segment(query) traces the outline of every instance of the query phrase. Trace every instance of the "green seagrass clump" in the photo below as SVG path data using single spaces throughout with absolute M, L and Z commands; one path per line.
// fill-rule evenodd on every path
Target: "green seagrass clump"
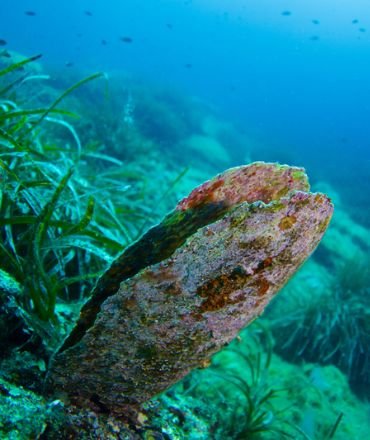
M 305 295 L 301 290 L 295 292 L 293 283 L 289 300 L 284 305 L 285 314 L 283 318 L 278 310 L 275 316 L 273 309 L 271 321 L 277 343 L 276 348 L 277 352 L 291 361 L 299 362 L 303 359 L 308 362 L 314 362 L 323 365 L 334 365 L 347 375 L 352 386 L 359 395 L 365 396 L 370 387 L 369 373 L 370 369 L 370 354 L 368 348 L 370 344 L 370 259 L 359 255 L 344 260 L 338 268 L 335 278 L 326 283 L 321 283 L 314 292 Z
M 18 333 L 22 322 L 26 322 L 25 333 L 38 334 L 49 347 L 55 347 L 67 331 L 62 317 L 65 304 L 69 304 L 69 312 L 76 313 L 90 291 L 96 279 L 117 254 L 135 239 L 142 225 L 149 217 L 147 212 L 131 206 L 132 189 L 119 176 L 124 174 L 122 162 L 100 152 L 99 142 L 83 146 L 72 124 L 77 117 L 73 112 L 58 108 L 62 101 L 78 88 L 105 75 L 100 73 L 94 74 L 78 82 L 51 100 L 51 105 L 41 108 L 37 104 L 37 93 L 33 96 L 28 96 L 30 83 L 39 83 L 48 79 L 47 75 L 36 75 L 27 67 L 41 57 L 35 56 L 7 66 L 0 70 L 0 316 L 8 329 L 0 339 L 10 342 L 13 333 Z M 95 167 L 100 164 L 99 173 Z M 22 339 L 30 337 L 24 334 Z

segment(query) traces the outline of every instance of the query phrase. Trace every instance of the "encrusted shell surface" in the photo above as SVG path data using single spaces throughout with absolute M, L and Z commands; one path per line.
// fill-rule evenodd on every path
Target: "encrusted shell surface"
M 198 187 L 186 198 L 158 225 L 150 230 L 136 243 L 125 251 L 99 281 L 91 299 L 82 311 L 80 320 L 72 334 L 53 360 L 47 380 L 49 388 L 65 391 L 74 402 L 85 405 L 91 400 L 114 412 L 124 412 L 139 405 L 176 382 L 235 337 L 240 330 L 261 314 L 266 305 L 317 246 L 330 220 L 333 208 L 330 201 L 324 194 L 310 194 L 307 179 L 302 169 L 274 164 L 256 163 L 248 166 L 231 169 Z

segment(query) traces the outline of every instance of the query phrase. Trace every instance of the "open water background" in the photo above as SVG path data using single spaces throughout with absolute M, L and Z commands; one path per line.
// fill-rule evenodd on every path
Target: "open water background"
M 109 72 L 124 71 L 145 81 L 161 84 L 201 98 L 213 105 L 234 122 L 259 146 L 260 154 L 252 159 L 276 160 L 306 167 L 312 180 L 328 180 L 342 195 L 351 211 L 364 223 L 369 224 L 368 207 L 370 184 L 370 3 L 365 0 L 257 0 L 68 0 L 62 1 L 36 0 L 0 0 L 0 37 L 7 41 L 7 47 L 26 55 L 43 54 L 43 62 L 61 70 L 60 75 L 69 68 L 89 73 L 98 70 Z M 240 162 L 246 153 L 240 150 Z M 131 42 L 125 42 L 120 38 L 130 38 Z M 26 15 L 29 10 L 35 15 Z

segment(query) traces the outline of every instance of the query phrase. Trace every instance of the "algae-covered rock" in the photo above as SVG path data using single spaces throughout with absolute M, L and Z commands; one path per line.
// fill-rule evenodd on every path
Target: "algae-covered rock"
M 12 440 L 35 439 L 39 437 L 46 428 L 48 411 L 48 407 L 45 402 L 44 399 L 32 392 L 16 386 L 0 378 L 0 438 Z
M 66 391 L 72 401 L 83 406 L 96 405 L 114 412 L 125 413 L 167 388 L 193 369 L 205 363 L 210 356 L 235 337 L 239 331 L 263 312 L 265 306 L 316 247 L 329 223 L 333 208 L 329 199 L 323 194 L 307 192 L 309 188 L 306 175 L 302 169 L 274 164 L 256 163 L 229 170 L 198 187 L 186 198 L 158 225 L 151 229 L 117 259 L 99 281 L 90 301 L 82 309 L 79 322 L 52 362 L 48 378 L 48 388 Z
M 181 144 L 182 149 L 185 151 L 189 150 L 192 155 L 200 156 L 203 160 L 206 159 L 209 161 L 223 164 L 224 165 L 230 163 L 230 158 L 229 154 L 224 146 L 215 138 L 210 136 L 200 135 L 194 135 L 194 134 L 184 140 Z

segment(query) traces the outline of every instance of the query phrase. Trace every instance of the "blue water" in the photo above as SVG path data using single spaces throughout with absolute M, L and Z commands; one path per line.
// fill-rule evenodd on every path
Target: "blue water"
M 5 39 L 9 48 L 27 55 L 42 53 L 44 63 L 66 70 L 73 69 L 89 72 L 100 70 L 109 72 L 122 70 L 140 78 L 178 89 L 186 94 L 198 96 L 215 106 L 260 146 L 253 159 L 289 161 L 306 167 L 315 180 L 328 180 L 343 189 L 348 202 L 356 207 L 366 202 L 357 188 L 369 189 L 370 183 L 370 61 L 370 3 L 366 0 L 355 0 L 348 2 L 308 0 L 67 0 L 58 2 L 46 0 L 0 0 L 0 38 Z M 35 11 L 35 16 L 25 15 L 25 11 Z M 122 42 L 121 37 L 131 38 L 132 42 Z M 240 161 L 246 153 L 240 151 Z M 348 187 L 354 188 L 350 197 Z

